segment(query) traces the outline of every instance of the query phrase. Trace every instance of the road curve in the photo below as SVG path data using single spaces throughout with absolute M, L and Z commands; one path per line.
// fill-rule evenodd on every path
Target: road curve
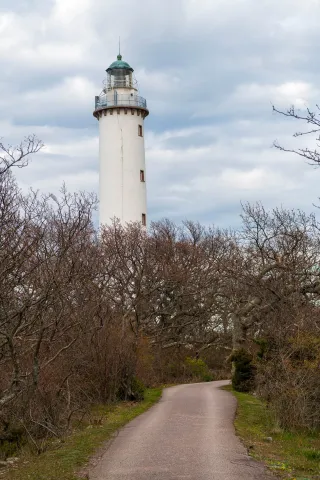
M 224 381 L 196 384 L 182 385 L 166 389 L 160 402 L 119 431 L 116 437 L 108 443 L 105 450 L 97 464 L 91 470 L 89 476 L 90 480 L 173 480 L 178 479 L 201 480 L 249 480 L 256 479 L 263 480 L 273 478 L 263 466 L 249 457 L 244 447 L 234 433 L 233 420 L 236 408 L 236 401 L 232 394 L 218 388 L 229 383 Z

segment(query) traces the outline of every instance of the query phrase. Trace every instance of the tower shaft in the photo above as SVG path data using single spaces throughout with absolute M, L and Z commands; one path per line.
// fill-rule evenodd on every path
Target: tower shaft
M 105 109 L 99 117 L 99 148 L 100 170 L 99 188 L 100 200 L 100 224 L 110 223 L 110 219 L 117 218 L 123 223 L 135 221 L 144 222 L 147 212 L 146 187 L 145 149 L 144 144 L 144 119 L 141 111 L 131 108 L 123 108 Z

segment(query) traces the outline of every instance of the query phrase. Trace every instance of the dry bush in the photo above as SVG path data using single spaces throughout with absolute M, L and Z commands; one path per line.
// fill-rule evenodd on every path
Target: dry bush
M 320 377 L 319 373 L 320 359 L 320 344 L 319 335 L 315 335 L 311 330 L 293 328 L 297 330 L 282 338 L 271 337 L 263 341 L 263 352 L 261 360 L 257 362 L 258 369 L 257 382 L 259 395 L 266 399 L 275 413 L 280 425 L 289 430 L 296 429 L 315 430 L 320 428 Z M 313 314 L 320 315 L 315 308 Z

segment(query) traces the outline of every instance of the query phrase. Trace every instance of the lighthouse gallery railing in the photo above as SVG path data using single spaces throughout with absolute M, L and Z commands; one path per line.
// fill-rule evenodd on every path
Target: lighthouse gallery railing
M 147 103 L 145 98 L 136 95 L 132 96 L 126 94 L 124 95 L 116 94 L 112 98 L 108 98 L 103 95 L 95 97 L 95 110 L 103 109 L 107 107 L 122 106 L 135 107 L 147 109 Z

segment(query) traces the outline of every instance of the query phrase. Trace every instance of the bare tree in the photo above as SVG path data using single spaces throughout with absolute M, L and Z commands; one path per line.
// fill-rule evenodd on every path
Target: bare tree
M 91 220 L 91 212 L 95 202 L 93 198 L 80 194 L 70 195 L 63 189 L 60 199 L 52 201 L 50 196 L 40 196 L 34 193 L 24 196 L 20 193 L 8 170 L 1 178 L 0 257 L 1 270 L 0 275 L 0 363 L 2 371 L 7 373 L 1 377 L 0 388 L 0 405 L 9 415 L 16 414 L 20 421 L 24 421 L 27 413 L 29 420 L 45 429 L 45 422 L 51 432 L 55 430 L 55 425 L 60 425 L 56 418 L 64 409 L 48 410 L 48 393 L 43 404 L 43 388 L 53 390 L 58 387 L 60 403 L 62 398 L 61 391 L 63 384 L 69 377 L 64 370 L 65 379 L 59 387 L 43 383 L 53 365 L 61 365 L 61 359 L 79 339 L 83 327 L 84 315 L 93 306 L 82 294 L 94 279 L 95 273 L 93 269 L 95 256 L 92 252 L 94 231 Z M 32 404 L 37 406 L 37 412 L 33 411 Z M 69 368 L 73 365 L 69 358 Z
M 158 278 L 158 287 L 152 301 L 151 320 L 152 318 L 150 334 L 152 333 L 156 342 L 161 344 L 162 348 L 185 347 L 191 348 L 199 354 L 206 349 L 216 344 L 220 336 L 218 332 L 221 326 L 221 320 L 218 307 L 220 299 L 219 289 L 221 282 L 221 266 L 223 243 L 219 241 L 220 232 L 213 229 L 208 232 L 201 225 L 191 222 L 185 222 L 184 226 L 177 228 L 173 223 L 166 221 L 153 224 L 151 240 L 153 247 L 151 264 L 159 265 L 158 269 L 153 267 L 153 276 Z
M 30 135 L 25 138 L 19 145 L 15 146 L 7 145 L 7 146 L 0 142 L 0 175 L 4 174 L 13 167 L 23 168 L 23 167 L 27 166 L 31 155 L 36 153 L 43 148 L 44 144 L 34 135 Z
M 268 212 L 259 204 L 255 206 L 245 205 L 243 213 L 242 247 L 240 251 L 239 267 L 238 271 L 234 271 L 234 277 L 230 279 L 234 309 L 232 316 L 234 327 L 234 348 L 245 346 L 247 341 L 259 332 L 266 332 L 270 325 L 274 326 L 270 320 L 283 306 L 299 300 L 301 306 L 307 302 L 317 301 L 320 291 L 320 279 L 318 266 L 320 258 L 319 241 L 319 227 L 313 215 L 306 215 L 302 212 L 289 211 L 278 209 Z
M 316 105 L 316 110 L 312 111 L 309 107 L 303 113 L 294 106 L 292 106 L 286 110 L 280 110 L 273 106 L 273 111 L 283 116 L 295 119 L 308 125 L 307 131 L 298 131 L 292 135 L 296 138 L 299 137 L 313 135 L 315 136 L 316 148 L 312 149 L 307 147 L 296 149 L 290 149 L 283 146 L 277 141 L 273 145 L 278 149 L 287 152 L 295 153 L 304 158 L 312 165 L 319 166 L 320 164 L 320 151 L 318 150 L 320 145 L 320 109 L 319 105 Z

